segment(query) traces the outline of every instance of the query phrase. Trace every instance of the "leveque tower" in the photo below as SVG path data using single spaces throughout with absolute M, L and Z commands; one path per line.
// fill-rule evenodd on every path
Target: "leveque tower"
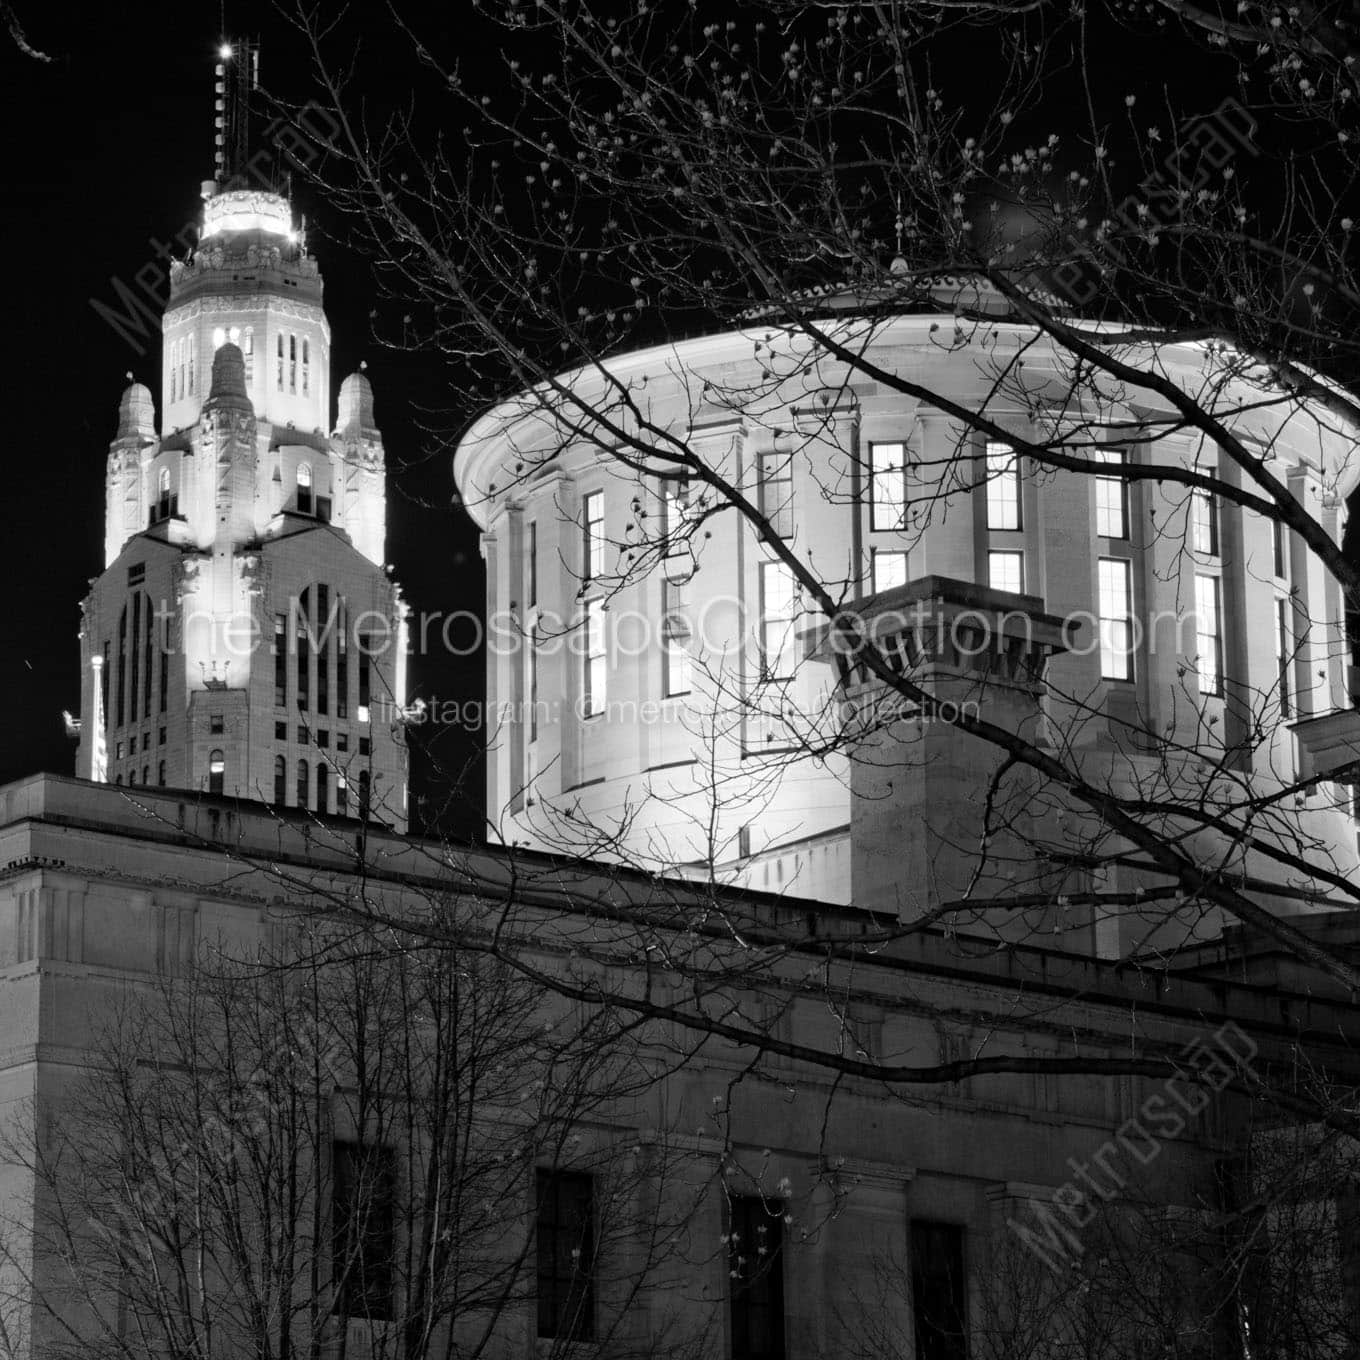
M 385 457 L 369 380 L 362 371 L 344 378 L 332 422 L 330 328 L 324 311 L 322 278 L 286 192 L 247 169 L 245 128 L 254 52 L 224 46 L 217 69 L 218 146 L 215 178 L 205 182 L 199 242 L 186 259 L 172 263 L 164 318 L 159 423 L 152 391 L 135 381 L 123 392 L 107 461 L 104 567 L 81 606 L 82 709 L 76 774 L 95 781 L 176 788 L 378 820 L 405 830 L 407 757 L 400 718 L 405 694 L 405 608 L 384 564 L 386 522 Z

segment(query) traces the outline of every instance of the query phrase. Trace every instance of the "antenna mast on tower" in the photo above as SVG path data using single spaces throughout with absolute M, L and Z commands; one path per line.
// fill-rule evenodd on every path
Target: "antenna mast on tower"
M 249 129 L 252 93 L 258 89 L 260 49 L 257 41 L 222 39 L 215 71 L 215 125 L 214 192 L 229 188 L 246 177 L 249 161 Z

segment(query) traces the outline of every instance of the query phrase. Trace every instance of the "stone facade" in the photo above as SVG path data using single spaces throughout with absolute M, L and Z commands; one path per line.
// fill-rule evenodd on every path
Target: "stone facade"
M 980 1335 L 998 1323 L 993 1293 L 1002 1262 L 1082 1249 L 1053 1196 L 1067 1184 L 1131 1187 L 1153 1177 L 1159 1200 L 1197 1211 L 1215 1195 L 1214 1163 L 1240 1149 L 1246 1105 L 1226 1092 L 1210 1100 L 1168 1078 L 1007 1073 L 900 1088 L 889 1098 L 869 1069 L 1007 1055 L 1175 1058 L 1189 1074 L 1210 1049 L 1231 1065 L 1287 1062 L 1301 1030 L 1315 1036 L 1314 1063 L 1354 1061 L 1350 1007 L 1245 982 L 1148 980 L 1112 964 L 1019 946 L 1000 953 L 928 930 L 866 953 L 852 941 L 880 923 L 857 908 L 825 906 L 820 924 L 826 944 L 775 952 L 759 988 L 737 993 L 735 1013 L 778 1045 L 753 1071 L 749 1049 L 715 1040 L 652 1084 L 609 1124 L 586 1131 L 599 1146 L 669 1147 L 676 1159 L 671 1195 L 691 1194 L 684 1279 L 671 1273 L 628 1303 L 632 1327 L 666 1324 L 705 1339 L 698 1354 L 729 1354 L 724 1198 L 754 1189 L 781 1197 L 807 1240 L 791 1235 L 782 1258 L 785 1344 L 788 1360 L 855 1353 L 857 1308 L 909 1353 L 912 1322 L 907 1267 L 912 1223 L 951 1224 L 967 1242 L 969 1327 Z M 466 921 L 487 909 L 511 938 L 532 942 L 530 961 L 552 972 L 579 946 L 583 924 L 599 944 L 628 903 L 656 905 L 656 884 L 647 876 L 572 865 L 527 852 L 465 850 L 226 799 L 41 776 L 0 789 L 0 954 L 9 1036 L 1 1079 L 10 1111 L 67 1095 L 120 997 L 187 975 L 202 948 L 252 950 L 305 904 L 288 885 L 305 882 L 320 901 L 348 901 L 360 887 L 370 908 L 397 918 L 442 904 Z M 678 919 L 712 920 L 716 950 L 729 922 L 743 922 L 753 948 L 803 931 L 803 910 L 783 897 L 732 890 L 720 898 L 677 884 L 670 904 Z M 825 1049 L 842 1025 L 866 1063 L 866 1075 L 831 1076 L 797 1057 L 799 1046 Z M 534 1356 L 531 1297 L 511 1313 L 521 1319 L 495 1354 Z M 11 1222 L 35 1192 L 12 1167 L 4 1184 Z M 808 987 L 807 950 L 821 958 Z M 523 1213 L 532 1213 L 532 1185 L 524 1185 Z M 506 1206 L 507 1234 L 519 1220 Z

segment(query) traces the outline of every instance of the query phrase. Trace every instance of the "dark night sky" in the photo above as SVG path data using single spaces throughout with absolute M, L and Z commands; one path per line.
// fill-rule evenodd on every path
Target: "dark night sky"
M 219 23 L 217 6 L 156 3 L 124 10 L 67 3 L 19 6 L 30 42 L 55 58 L 49 65 L 33 61 L 0 38 L 4 197 L 6 283 L 4 524 L 10 581 L 7 644 L 0 657 L 0 783 L 37 771 L 72 772 L 75 746 L 64 736 L 61 709 L 78 709 L 78 604 L 89 578 L 102 570 L 105 459 L 128 370 L 159 396 L 159 330 L 138 350 L 92 308 L 92 298 L 117 307 L 113 278 L 136 290 L 136 276 L 199 210 L 198 183 L 212 173 L 213 65 Z M 367 359 L 390 463 L 388 555 L 415 609 L 481 611 L 485 581 L 471 523 L 452 507 L 449 450 L 420 431 L 418 406 L 440 375 L 421 371 L 419 358 L 388 352 L 373 341 L 371 275 L 366 263 L 344 247 L 344 224 L 305 188 L 295 195 L 296 208 L 308 216 L 310 247 L 320 262 L 333 341 L 333 395 L 342 377 Z M 306 89 L 305 75 L 269 5 L 232 3 L 226 18 L 234 32 L 263 36 L 263 81 L 290 94 L 289 63 L 298 63 L 296 93 Z M 476 740 L 451 730 L 415 759 L 413 784 L 429 809 L 443 804 L 444 787 L 475 752 Z M 482 694 L 482 658 L 413 658 L 412 680 L 418 694 L 465 700 Z M 462 833 L 475 828 L 482 775 L 476 767 L 463 779 L 470 796 L 447 809 L 447 825 Z

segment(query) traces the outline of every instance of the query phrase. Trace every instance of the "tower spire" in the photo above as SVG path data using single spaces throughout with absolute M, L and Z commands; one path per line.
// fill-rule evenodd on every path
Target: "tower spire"
M 259 42 L 246 39 L 233 39 L 223 36 L 218 49 L 215 71 L 213 192 L 241 186 L 249 166 L 249 141 L 252 95 L 259 88 Z

